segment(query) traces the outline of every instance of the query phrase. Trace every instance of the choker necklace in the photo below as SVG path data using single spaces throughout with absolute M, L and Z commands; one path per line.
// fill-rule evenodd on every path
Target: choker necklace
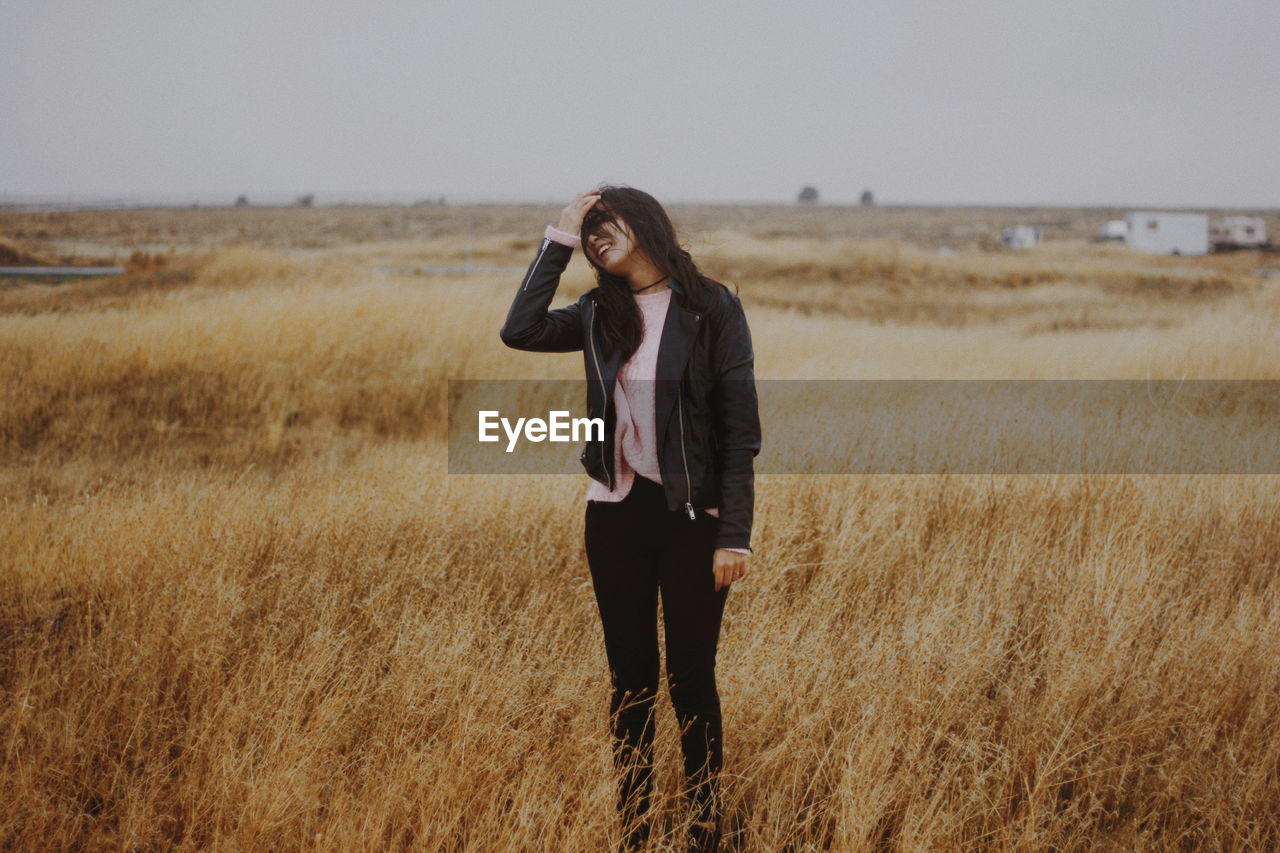
M 650 285 L 637 289 L 633 289 L 630 291 L 634 294 L 640 293 L 661 284 L 667 280 L 667 277 L 663 277 L 663 278 L 657 281 Z

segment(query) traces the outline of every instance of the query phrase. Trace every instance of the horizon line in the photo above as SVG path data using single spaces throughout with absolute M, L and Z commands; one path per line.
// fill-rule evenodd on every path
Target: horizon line
M 111 209 L 150 209 L 235 208 L 237 195 L 244 195 L 250 208 L 299 208 L 299 198 L 312 195 L 312 207 L 436 207 L 443 198 L 443 207 L 551 207 L 561 205 L 562 200 L 502 198 L 469 195 L 451 200 L 448 193 L 428 195 L 400 192 L 335 191 L 327 192 L 275 192 L 262 192 L 255 203 L 253 194 L 197 193 L 152 194 L 0 193 L 0 209 L 49 208 L 68 210 Z M 662 203 L 672 206 L 835 208 L 956 208 L 1146 210 L 1221 210 L 1280 211 L 1280 205 L 1272 207 L 1247 205 L 1128 202 L 1064 202 L 877 200 L 872 205 L 863 205 L 860 200 L 829 199 L 812 202 L 774 199 L 738 199 L 734 200 L 670 199 Z

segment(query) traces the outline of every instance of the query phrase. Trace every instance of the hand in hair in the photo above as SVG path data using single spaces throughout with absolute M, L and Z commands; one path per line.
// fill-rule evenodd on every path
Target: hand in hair
M 600 198 L 600 192 L 593 189 L 578 193 L 570 203 L 562 211 L 557 229 L 573 235 L 578 235 L 586 213 Z

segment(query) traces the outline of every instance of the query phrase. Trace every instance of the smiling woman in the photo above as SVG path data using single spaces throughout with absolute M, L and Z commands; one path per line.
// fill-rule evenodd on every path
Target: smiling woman
M 634 235 L 625 222 L 620 223 L 615 220 L 601 223 L 596 233 L 592 234 L 584 246 L 585 251 L 594 264 L 604 269 L 613 275 L 625 275 L 627 271 L 626 261 L 632 260 L 634 245 Z
M 547 352 L 584 351 L 589 415 L 605 423 L 604 436 L 588 445 L 581 458 L 590 477 L 585 522 L 586 552 L 603 629 L 612 687 L 610 714 L 626 848 L 642 847 L 649 835 L 649 806 L 653 783 L 653 716 L 659 683 L 657 604 L 661 595 L 666 633 L 668 685 L 680 724 L 687 797 L 692 808 L 690 843 L 699 851 L 718 850 L 721 833 L 719 777 L 723 762 L 720 702 L 715 679 L 716 649 L 729 585 L 746 574 L 754 504 L 754 460 L 761 443 L 751 339 L 740 300 L 723 285 L 704 276 L 678 242 L 671 220 L 653 196 L 630 187 L 607 186 L 578 194 L 547 233 L 510 307 L 500 338 L 511 348 Z M 566 308 L 547 310 L 574 248 L 580 244 L 595 270 L 598 285 Z

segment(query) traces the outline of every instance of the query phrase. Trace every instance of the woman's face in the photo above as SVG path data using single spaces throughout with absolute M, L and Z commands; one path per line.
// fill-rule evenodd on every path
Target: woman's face
M 584 247 L 591 260 L 613 275 L 624 275 L 631 269 L 633 262 L 638 255 L 634 235 L 625 222 L 619 220 L 615 222 L 606 222 L 589 234 L 584 242 Z

